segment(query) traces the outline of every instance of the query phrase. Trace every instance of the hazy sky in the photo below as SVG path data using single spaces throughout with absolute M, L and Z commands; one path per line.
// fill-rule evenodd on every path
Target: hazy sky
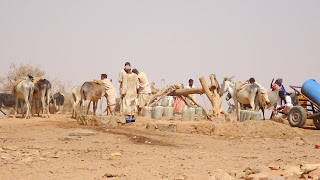
M 312 78 L 320 82 L 319 68 L 320 64 L 320 0 L 268 0 L 262 1 L 258 0 L 232 1 L 228 0 L 218 1 L 210 0 L 206 1 L 200 0 L 147 0 L 143 1 L 131 0 L 126 1 L 90 0 L 0 0 L 0 57 L 1 61 L 0 77 L 7 73 L 10 64 L 24 62 L 42 66 L 50 77 L 59 77 L 63 80 L 71 80 L 73 85 L 81 84 L 86 81 L 100 78 L 100 73 L 106 73 L 114 81 L 114 86 L 119 87 L 117 82 L 118 74 L 126 61 L 130 61 L 133 67 L 147 74 L 150 82 L 155 81 L 158 88 L 165 86 L 160 80 L 164 78 L 167 84 L 187 83 L 189 78 L 195 79 L 195 85 L 199 87 L 199 77 L 204 76 L 209 84 L 208 76 L 212 73 L 217 74 L 217 79 L 221 82 L 223 77 L 235 75 L 235 80 L 243 81 L 253 77 L 261 84 L 269 89 L 269 85 L 272 78 L 283 77 L 286 89 L 290 85 L 301 85 L 307 80 Z

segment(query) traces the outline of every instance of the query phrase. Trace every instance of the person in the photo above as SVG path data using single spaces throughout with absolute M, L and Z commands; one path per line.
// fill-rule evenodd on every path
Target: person
M 289 95 L 289 94 L 285 89 L 282 83 L 283 81 L 283 79 L 282 78 L 278 78 L 273 84 L 274 79 L 274 77 L 271 82 L 270 89 L 271 87 L 272 91 L 282 91 L 286 94 L 284 95 Z
M 138 109 L 138 114 L 142 113 L 141 112 L 141 109 L 145 106 L 151 94 L 151 90 L 148 79 L 145 73 L 144 72 L 140 72 L 136 69 L 133 69 L 132 72 L 136 74 L 138 79 L 138 99 L 137 103 Z
M 263 86 L 256 82 L 254 78 L 252 76 L 249 80 L 249 83 L 253 84 L 253 83 L 259 86 L 261 94 L 261 97 L 263 98 L 260 98 L 261 102 L 259 102 L 263 104 L 259 104 L 263 106 L 267 105 L 269 109 L 271 106 L 270 101 L 268 97 L 267 91 Z
M 138 82 L 138 78 L 136 74 L 134 73 L 132 73 L 131 68 L 128 66 L 125 67 L 126 74 L 123 78 L 122 85 L 122 89 L 121 94 L 122 100 L 123 114 L 129 117 L 130 118 L 134 118 L 134 116 L 137 110 L 135 101 L 137 97 L 137 91 L 139 86 Z
M 118 82 L 120 83 L 120 87 L 119 89 L 121 94 L 122 90 L 122 85 L 124 77 L 127 73 L 126 74 L 125 68 L 131 68 L 131 66 L 130 62 L 126 62 L 123 69 L 122 68 L 119 74 Z M 122 115 L 123 111 L 122 102 L 122 97 L 120 97 L 120 112 Z
M 108 115 L 113 115 L 115 114 L 115 110 L 117 94 L 117 90 L 115 88 L 112 84 L 111 80 L 107 79 L 107 74 L 101 74 L 101 80 L 102 84 L 105 88 L 107 96 L 107 105 Z
M 284 91 L 280 90 L 279 93 L 280 100 L 278 101 L 274 110 L 271 115 L 270 119 L 272 119 L 276 113 L 281 112 L 285 114 L 288 114 L 289 110 L 293 107 L 292 100 L 290 96 L 286 95 Z M 283 103 L 284 101 L 284 105 Z
M 214 78 L 217 85 L 217 93 L 220 94 L 220 85 L 217 80 L 216 78 L 216 74 L 212 74 Z
M 176 113 L 182 113 L 182 112 L 185 108 L 185 103 L 180 97 L 176 96 L 175 99 L 173 106 L 173 112 Z M 180 87 L 178 88 L 182 89 L 184 88 L 182 83 L 181 85 L 180 83 Z
M 189 85 L 185 88 L 187 89 L 194 88 L 196 87 L 192 84 L 194 83 L 193 79 L 189 79 Z M 197 95 L 193 94 L 188 95 L 191 97 L 196 101 L 196 96 Z M 193 105 L 194 105 L 194 103 L 190 101 L 190 104 Z

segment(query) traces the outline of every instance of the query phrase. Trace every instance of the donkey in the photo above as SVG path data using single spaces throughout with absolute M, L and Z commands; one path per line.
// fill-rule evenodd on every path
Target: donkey
M 80 90 L 81 95 L 82 111 L 84 115 L 87 115 L 88 113 L 88 109 L 90 101 L 93 101 L 93 114 L 95 117 L 96 113 L 97 105 L 98 100 L 102 100 L 100 102 L 100 106 L 101 114 L 102 116 L 102 101 L 103 101 L 102 97 L 106 97 L 107 95 L 105 89 L 102 85 L 95 82 L 85 82 L 82 86 Z
M 35 82 L 34 83 L 34 90 L 33 97 L 39 99 L 41 99 L 41 103 L 40 103 L 42 107 L 43 111 L 42 112 L 42 117 L 46 117 L 44 115 L 44 111 L 46 111 L 48 119 L 49 117 L 49 107 L 51 91 L 51 84 L 48 80 L 44 79 L 40 79 L 39 81 Z
M 18 103 L 19 99 L 20 99 L 24 100 L 27 107 L 27 110 L 25 118 L 27 119 L 30 118 L 31 112 L 31 107 L 34 90 L 34 84 L 32 83 L 32 79 L 29 77 L 24 77 L 17 81 L 15 81 L 11 79 L 10 80 L 13 86 L 12 89 L 12 93 L 14 97 L 15 95 L 15 102 L 16 106 L 15 111 L 14 118 L 16 118 L 19 106 L 18 107 Z M 23 109 L 23 106 L 20 107 Z
M 72 90 L 73 104 L 73 108 L 72 117 L 75 118 L 77 117 L 77 110 L 81 100 L 81 96 L 80 89 L 81 91 L 81 86 L 75 86 Z
M 260 90 L 259 86 L 255 84 L 249 84 L 245 86 L 239 90 L 236 90 L 236 85 L 230 80 L 233 78 L 225 78 L 221 86 L 220 91 L 220 96 L 222 96 L 225 92 L 229 92 L 233 99 L 234 99 L 234 103 L 236 111 L 237 119 L 239 122 L 239 111 L 238 102 L 241 104 L 250 104 L 252 108 L 252 110 L 257 111 L 258 111 L 259 107 L 259 97 L 261 93 Z

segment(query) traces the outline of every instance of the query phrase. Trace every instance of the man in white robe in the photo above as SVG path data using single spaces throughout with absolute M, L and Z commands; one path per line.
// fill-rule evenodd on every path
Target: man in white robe
M 124 75 L 125 77 L 127 73 L 126 74 L 125 68 L 131 68 L 131 66 L 130 62 L 126 62 L 124 68 L 122 69 L 121 70 L 119 74 L 118 82 L 120 83 L 120 87 L 119 89 L 121 94 L 122 90 Z M 120 113 L 123 114 L 123 108 L 122 97 L 120 97 Z
M 140 115 L 141 111 L 141 110 L 146 104 L 151 94 L 151 90 L 148 79 L 145 73 L 144 72 L 140 72 L 136 69 L 133 69 L 132 72 L 136 74 L 138 78 L 138 99 L 137 103 L 139 115 Z
M 107 96 L 107 105 L 108 115 L 113 115 L 115 114 L 116 100 L 117 96 L 117 92 L 115 88 L 112 84 L 112 82 L 108 79 L 106 74 L 101 74 L 101 81 L 103 85 L 105 88 Z
M 129 116 L 129 118 L 133 118 L 137 110 L 135 101 L 137 97 L 137 90 L 139 86 L 137 74 L 131 72 L 131 68 L 126 67 L 128 68 L 124 69 L 126 70 L 127 75 L 124 76 L 122 84 L 122 88 L 121 95 L 123 103 L 122 102 L 123 108 L 123 114 Z

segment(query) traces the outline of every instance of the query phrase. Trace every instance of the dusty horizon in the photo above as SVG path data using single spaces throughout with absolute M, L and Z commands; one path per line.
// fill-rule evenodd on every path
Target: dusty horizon
M 168 1 L 75 1 L 42 1 L 38 0 L 26 1 L 0 1 L 0 22 L 2 27 L 0 31 L 0 57 L 1 61 L 0 76 L 5 76 L 11 63 L 29 63 L 33 65 L 40 65 L 50 77 L 72 82 L 71 87 L 95 79 L 99 79 L 101 73 L 106 73 L 118 90 L 118 74 L 126 61 L 131 62 L 132 67 L 146 73 L 150 82 L 156 82 L 155 88 L 161 88 L 165 85 L 182 83 L 187 86 L 189 78 L 194 79 L 196 88 L 200 86 L 199 77 L 204 76 L 208 83 L 210 74 L 215 73 L 220 84 L 224 77 L 235 76 L 234 81 L 244 81 L 252 77 L 268 90 L 272 78 L 283 78 L 286 89 L 291 92 L 289 85 L 296 85 L 300 86 L 309 79 L 314 79 L 320 82 L 319 68 L 320 42 L 320 22 L 319 1 L 301 1 L 297 0 L 273 1 Z M 197 100 L 203 100 L 198 95 Z M 165 79 L 165 84 L 160 80 Z

